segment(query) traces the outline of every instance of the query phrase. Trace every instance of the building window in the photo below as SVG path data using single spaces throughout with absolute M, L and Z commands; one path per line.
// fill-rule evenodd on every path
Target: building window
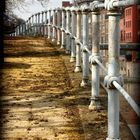
M 131 16 L 131 8 L 127 8 L 129 9 L 126 9 L 125 14 L 127 16 Z
M 132 27 L 131 26 L 131 21 L 129 20 L 130 21 L 126 21 L 125 27 L 128 28 Z

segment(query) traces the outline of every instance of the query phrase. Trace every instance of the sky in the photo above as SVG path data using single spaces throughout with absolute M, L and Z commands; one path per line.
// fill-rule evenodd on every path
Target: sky
M 26 4 L 24 7 L 25 8 L 20 8 L 20 11 L 18 8 L 13 11 L 18 17 L 23 19 L 26 20 L 32 15 L 38 12 L 46 10 L 50 8 L 54 8 L 61 7 L 62 5 L 62 1 L 70 1 L 71 3 L 71 0 L 49 0 L 48 4 L 44 7 L 42 7 L 42 5 L 38 2 L 36 2 L 32 3 L 32 0 L 26 0 L 27 3 Z

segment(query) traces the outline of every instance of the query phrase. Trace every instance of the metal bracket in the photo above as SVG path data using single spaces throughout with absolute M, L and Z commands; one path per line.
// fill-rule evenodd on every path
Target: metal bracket
M 100 3 L 100 2 L 96 0 L 94 1 L 90 4 L 90 7 L 91 11 L 94 11 L 98 9 L 97 7 Z
M 90 57 L 89 55 L 89 63 L 93 64 L 97 64 L 98 63 L 94 60 L 97 59 L 101 62 L 102 62 L 101 57 L 99 55 L 93 56 L 95 55 L 91 55 Z
M 105 5 L 105 9 L 110 10 L 108 11 L 115 9 L 115 7 L 113 5 L 114 1 L 115 2 L 119 0 L 105 0 L 104 5 Z
M 124 83 L 124 81 L 122 75 L 118 76 L 119 77 L 113 76 L 107 75 L 106 77 L 105 75 L 104 82 L 105 87 L 107 87 L 109 89 L 115 89 L 114 84 L 113 86 L 113 81 L 115 81 L 121 85 L 122 87 Z

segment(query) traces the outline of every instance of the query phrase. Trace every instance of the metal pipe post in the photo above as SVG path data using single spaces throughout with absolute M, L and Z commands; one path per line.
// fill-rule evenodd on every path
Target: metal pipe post
M 42 14 L 41 27 L 41 35 L 44 36 L 44 12 L 42 10 Z
M 21 34 L 23 37 L 24 33 L 24 23 L 22 23 L 21 26 Z
M 24 24 L 24 35 L 26 35 L 26 21 Z
M 57 34 L 57 45 L 60 45 L 60 10 L 58 8 L 57 13 L 57 27 L 58 25 Z
M 75 72 L 81 72 L 82 71 L 81 66 L 81 52 L 80 45 L 78 42 L 76 45 L 76 63 Z M 76 30 L 77 28 L 76 32 L 76 36 L 79 41 L 81 38 L 81 11 L 77 11 L 77 26 Z
M 28 35 L 30 35 L 30 17 L 28 20 Z
M 65 10 L 63 8 L 62 13 L 62 39 L 61 48 L 65 48 L 65 31 L 64 33 L 65 27 Z
M 36 26 L 37 30 L 37 37 L 39 33 L 39 26 L 38 19 L 39 17 L 37 12 L 37 28 Z
M 55 10 L 53 10 L 53 30 L 52 39 L 53 43 L 55 40 L 55 36 L 56 32 L 55 31 L 55 26 L 54 28 L 55 24 L 55 19 L 56 21 L 55 14 Z
M 25 29 L 24 34 L 27 35 L 27 20 L 25 23 L 25 28 L 24 26 Z
M 29 22 L 30 20 L 30 35 L 32 35 L 32 19 L 31 21 L 32 17 L 31 16 Z
M 38 13 L 38 34 L 41 35 L 41 31 L 40 28 L 41 30 L 40 25 L 40 13 Z
M 71 38 L 71 55 L 70 62 L 75 62 L 76 60 L 76 46 L 74 38 Z M 75 10 L 72 10 L 72 14 L 71 12 L 72 16 L 72 27 L 71 25 L 72 29 L 72 35 L 75 36 L 76 34 L 76 14 Z
M 27 21 L 27 33 L 29 36 L 29 18 Z
M 21 35 L 21 23 L 19 26 L 19 35 Z
M 100 53 L 99 38 L 99 12 L 98 10 L 94 10 L 96 11 L 92 12 L 92 59 L 94 60 L 91 60 L 92 68 L 91 87 L 92 85 L 91 90 L 91 101 L 89 107 L 90 110 L 96 110 L 100 109 L 99 93 L 100 79 L 99 70 L 99 66 L 94 59 L 100 59 Z
M 88 86 L 89 85 L 88 80 L 89 82 L 89 56 L 88 52 L 84 49 L 83 50 L 83 76 L 81 84 L 82 87 Z M 88 22 L 88 12 L 89 14 L 88 10 L 84 9 L 86 10 L 82 11 L 83 17 L 82 16 L 83 28 L 83 34 L 82 32 L 83 38 L 83 46 L 87 46 L 86 47 L 88 46 L 89 36 L 89 32 L 88 28 L 89 30 L 88 25 L 89 27 Z
M 32 15 L 32 35 L 34 35 L 34 15 Z
M 108 41 L 109 45 L 108 54 L 109 52 L 108 67 L 108 76 L 106 77 L 107 79 L 108 97 L 108 136 L 107 140 L 119 140 L 119 103 L 119 94 L 118 90 L 112 85 L 113 79 L 116 79 L 118 81 L 120 81 L 119 76 L 120 78 L 119 70 L 120 66 L 119 64 L 120 46 L 120 27 L 119 23 L 120 19 L 120 14 L 117 10 L 113 9 L 114 10 L 109 10 L 108 15 L 109 19 L 108 24 L 109 29 L 108 33 L 109 37 L 108 35 L 109 40 Z
M 48 15 L 49 15 L 48 20 L 49 25 L 48 26 L 48 39 L 52 38 L 51 37 L 51 24 L 50 26 L 51 22 L 51 10 L 49 10 Z
M 71 32 L 70 31 L 70 11 L 69 8 L 66 12 L 66 28 L 67 32 Z M 66 51 L 65 49 L 66 53 L 66 54 L 70 54 L 70 35 L 67 33 L 66 34 Z
M 47 25 L 46 27 L 47 21 L 47 11 L 45 11 L 45 26 L 44 31 L 45 29 L 44 33 L 46 37 L 47 35 Z

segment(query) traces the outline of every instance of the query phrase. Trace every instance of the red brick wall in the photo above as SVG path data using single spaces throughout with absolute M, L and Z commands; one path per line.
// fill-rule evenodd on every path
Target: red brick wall
M 67 7 L 71 6 L 70 2 L 68 1 L 62 1 L 62 7 Z
M 139 31 L 138 26 L 138 20 L 139 22 L 138 16 L 138 12 L 137 5 L 133 5 L 135 6 L 132 6 L 125 8 L 125 42 L 139 43 L 137 42 L 139 42 L 138 31 Z

